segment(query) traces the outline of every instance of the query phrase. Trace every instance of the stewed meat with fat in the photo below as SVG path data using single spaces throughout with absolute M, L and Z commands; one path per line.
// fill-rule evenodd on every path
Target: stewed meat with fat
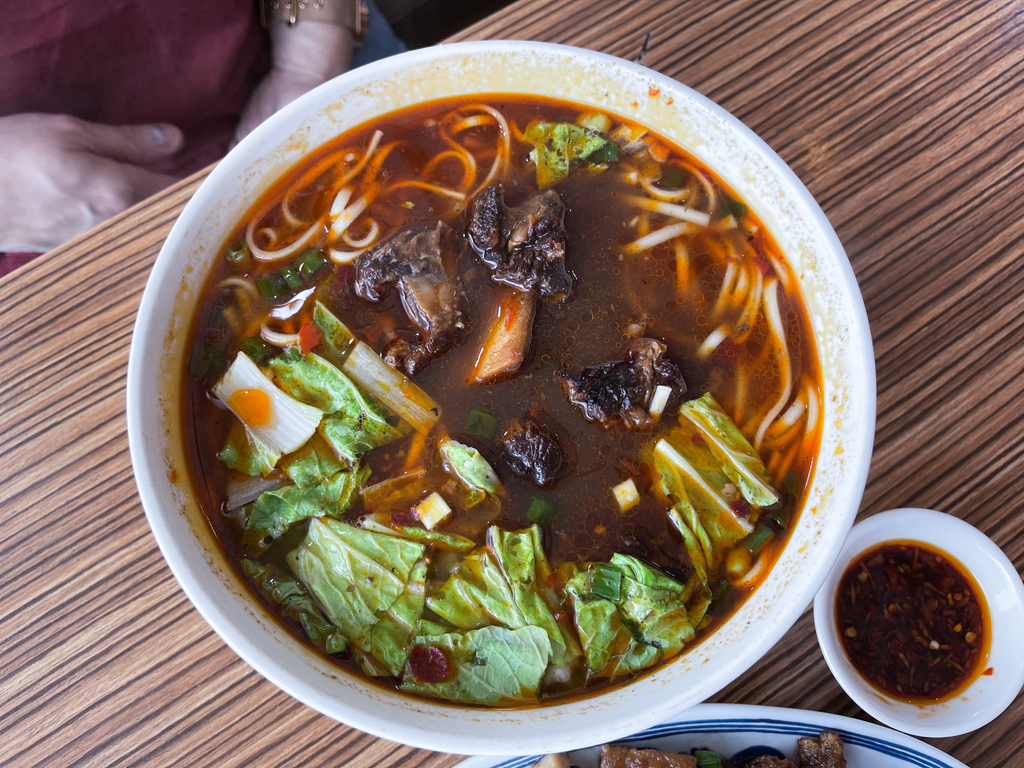
M 353 285 L 357 295 L 372 302 L 380 301 L 397 287 L 406 314 L 418 333 L 414 341 L 399 333 L 389 340 L 384 350 L 384 357 L 390 364 L 412 376 L 429 363 L 430 359 L 439 356 L 454 344 L 464 323 L 459 306 L 461 291 L 457 270 L 457 262 L 461 251 L 460 238 L 452 228 L 440 221 L 435 225 L 410 227 L 398 231 L 356 259 Z
M 556 191 L 548 190 L 530 197 L 519 207 L 512 208 L 505 206 L 503 185 L 495 184 L 485 188 L 474 197 L 469 208 L 467 229 L 470 244 L 492 271 L 492 280 L 524 290 L 537 290 L 544 298 L 555 298 L 567 295 L 573 288 L 573 279 L 565 266 L 565 250 L 564 205 Z
M 844 754 L 844 748 L 842 740 L 837 734 L 823 730 L 817 740 L 810 737 L 801 737 L 797 743 L 797 754 L 801 768 L 846 768 L 847 764 Z
M 603 745 L 600 754 L 600 768 L 697 768 L 696 760 L 693 756 L 662 751 L 655 749 L 640 749 L 630 748 L 614 745 Z
M 576 375 L 563 375 L 562 382 L 570 401 L 579 408 L 585 419 L 607 428 L 620 423 L 628 429 L 643 430 L 653 425 L 655 420 L 648 410 L 656 388 L 661 385 L 671 387 L 669 405 L 676 404 L 687 389 L 680 369 L 666 357 L 667 348 L 664 343 L 650 338 L 639 338 L 629 341 L 623 349 L 622 360 L 585 368 Z

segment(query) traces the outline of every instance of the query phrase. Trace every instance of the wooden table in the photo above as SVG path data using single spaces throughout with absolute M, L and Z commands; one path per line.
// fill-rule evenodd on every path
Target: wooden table
M 558 41 L 632 58 L 648 29 L 653 33 L 646 63 L 709 96 L 746 122 L 790 164 L 822 205 L 847 249 L 861 286 L 873 330 L 878 375 L 878 421 L 874 455 L 861 515 L 903 505 L 938 508 L 967 519 L 992 537 L 1021 569 L 1024 565 L 1021 507 L 1024 496 L 1024 244 L 1024 84 L 1024 2 L 887 1 L 719 2 L 524 0 L 459 35 L 461 39 L 509 37 Z M 154 544 L 137 498 L 125 437 L 125 370 L 134 317 L 148 271 L 175 217 L 202 179 L 195 176 L 0 281 L 0 724 L 0 765 L 200 765 L 451 766 L 461 758 L 401 747 L 339 725 L 285 695 L 240 661 L 204 623 L 177 586 Z M 763 660 L 717 696 L 716 700 L 797 707 L 863 716 L 833 681 L 817 648 L 809 610 Z M 1024 697 L 980 732 L 934 742 L 974 768 L 1020 765 L 1024 751 Z

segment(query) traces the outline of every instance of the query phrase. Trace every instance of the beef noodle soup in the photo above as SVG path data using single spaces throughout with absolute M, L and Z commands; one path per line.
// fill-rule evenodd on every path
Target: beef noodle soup
M 407 693 L 466 704 L 516 707 L 581 695 L 632 679 L 700 643 L 762 582 L 787 540 L 810 481 L 820 436 L 821 381 L 811 329 L 795 275 L 758 218 L 720 179 L 684 151 L 640 125 L 566 102 L 493 95 L 406 108 L 348 132 L 306 158 L 260 198 L 219 254 L 192 325 L 183 416 L 193 485 L 217 538 L 251 590 L 294 635 L 342 666 Z

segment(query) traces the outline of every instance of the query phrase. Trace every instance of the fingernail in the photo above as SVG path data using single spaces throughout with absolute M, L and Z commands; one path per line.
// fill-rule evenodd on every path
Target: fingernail
M 154 124 L 148 126 L 146 133 L 146 140 L 149 145 L 155 148 L 162 148 L 168 146 L 168 136 L 165 125 Z

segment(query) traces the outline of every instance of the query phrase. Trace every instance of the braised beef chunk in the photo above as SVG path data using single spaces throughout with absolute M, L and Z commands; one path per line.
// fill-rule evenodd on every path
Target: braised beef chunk
M 679 754 L 653 749 L 637 749 L 611 745 L 605 745 L 601 747 L 599 768 L 696 768 L 696 759 L 690 755 Z
M 496 184 L 483 189 L 471 201 L 468 217 L 468 233 L 470 244 L 491 269 L 494 281 L 526 290 L 537 289 L 541 296 L 551 298 L 568 294 L 573 286 L 573 279 L 565 267 L 565 251 L 564 206 L 556 191 L 549 190 L 530 197 L 518 208 L 510 208 L 505 205 L 503 186 Z
M 687 389 L 679 368 L 664 356 L 668 348 L 661 342 L 646 337 L 630 340 L 623 350 L 623 360 L 582 369 L 580 373 L 563 377 L 562 382 L 570 401 L 580 409 L 584 417 L 607 428 L 620 423 L 629 429 L 642 430 L 653 425 L 654 419 L 648 411 L 656 386 L 665 385 L 672 389 L 668 407 L 673 406 Z
M 463 324 L 462 315 L 458 307 L 461 292 L 456 266 L 460 252 L 460 239 L 454 230 L 446 224 L 440 222 L 430 226 L 417 226 L 399 230 L 356 259 L 353 285 L 357 295 L 371 301 L 380 301 L 397 287 L 407 316 L 420 334 L 417 342 L 396 336 L 389 342 L 384 353 L 389 363 L 411 375 L 423 368 L 431 358 L 439 356 L 453 345 Z
M 846 768 L 847 764 L 844 754 L 843 743 L 837 734 L 823 730 L 817 740 L 806 736 L 797 740 L 797 754 L 801 768 Z
M 548 486 L 557 479 L 565 463 L 564 455 L 555 438 L 530 418 L 523 421 L 512 421 L 499 440 L 499 444 L 503 450 L 503 461 L 510 471 L 519 476 L 531 480 L 539 486 Z

